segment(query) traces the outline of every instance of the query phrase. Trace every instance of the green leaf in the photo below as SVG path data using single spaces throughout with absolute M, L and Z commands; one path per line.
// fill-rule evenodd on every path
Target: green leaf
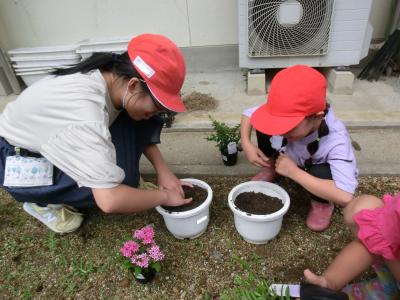
M 142 273 L 142 268 L 137 266 L 134 266 L 134 276 L 137 276 Z
M 123 260 L 121 263 L 121 264 L 124 269 L 128 269 L 132 268 L 132 264 L 131 262 L 127 260 Z
M 285 293 L 285 298 L 286 300 L 290 300 L 290 292 L 289 287 L 287 287 Z
M 209 294 L 208 295 L 208 291 L 207 290 L 204 296 L 204 300 L 212 300 Z
M 245 299 L 247 300 L 251 300 L 250 292 L 246 290 L 244 290 L 242 291 Z
M 160 272 L 161 270 L 161 264 L 158 262 L 154 262 L 152 263 L 151 263 L 150 267 L 156 270 L 156 272 Z
M 238 145 L 240 138 L 240 124 L 236 125 L 237 126 L 231 127 L 227 126 L 224 122 L 219 122 L 214 119 L 209 115 L 209 118 L 212 122 L 213 130 L 214 128 L 214 133 L 210 134 L 205 140 L 217 142 L 216 143 L 216 145 L 222 153 L 227 153 L 227 148 L 229 143 L 232 142 L 236 142 Z

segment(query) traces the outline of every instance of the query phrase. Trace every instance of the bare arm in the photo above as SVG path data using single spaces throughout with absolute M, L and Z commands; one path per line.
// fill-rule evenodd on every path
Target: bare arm
M 155 144 L 151 144 L 145 148 L 144 152 L 143 152 L 146 157 L 151 163 L 155 169 L 157 173 L 162 172 L 169 169 L 157 145 Z
M 250 121 L 250 120 L 247 116 L 243 115 L 242 116 L 240 127 L 240 132 L 242 145 L 244 144 L 251 143 L 251 137 L 252 127 Z
M 130 213 L 142 211 L 163 204 L 166 200 L 167 196 L 165 191 L 153 191 L 136 189 L 122 184 L 112 188 L 99 189 L 97 188 L 92 188 L 92 190 L 96 203 L 101 210 L 106 213 Z
M 334 180 L 321 179 L 311 175 L 305 171 L 299 168 L 293 172 L 287 176 L 299 184 L 308 191 L 314 195 L 326 200 L 342 206 L 346 206 L 352 199 L 353 195 L 336 187 Z
M 252 144 L 251 139 L 252 126 L 250 120 L 247 116 L 243 115 L 242 118 L 240 128 L 241 141 L 242 147 L 245 153 L 247 160 L 254 165 L 260 167 L 270 167 L 270 162 L 268 158 L 264 154 L 256 145 Z
M 91 188 L 97 205 L 104 213 L 131 213 L 143 211 L 161 205 L 176 206 L 185 204 L 191 201 L 191 199 L 184 199 L 177 191 L 161 190 L 163 191 L 137 189 L 123 184 L 121 184 L 113 188 L 106 188 L 102 189 L 96 188 Z
M 191 199 L 183 199 L 184 196 L 180 181 L 172 174 L 164 160 L 156 144 L 151 144 L 144 151 L 144 155 L 148 158 L 156 170 L 159 182 L 161 176 L 162 180 L 167 181 L 173 188 L 166 188 L 159 190 L 144 190 L 135 188 L 122 184 L 119 185 L 113 188 L 103 188 L 105 189 L 92 188 L 92 190 L 96 203 L 103 212 L 108 213 L 132 213 L 146 210 L 160 205 L 177 206 L 185 204 L 191 201 Z M 163 183 L 161 181 L 161 187 L 163 187 Z
M 314 195 L 342 206 L 345 206 L 352 200 L 353 196 L 352 194 L 344 191 L 336 187 L 334 180 L 321 179 L 311 175 L 302 169 L 298 167 L 294 161 L 286 154 L 280 154 L 275 164 L 276 168 L 276 172 L 281 175 L 289 178 L 301 185 L 301 186 Z
M 352 280 L 353 280 L 363 272 L 372 264 L 375 259 L 375 257 L 369 253 L 362 243 L 357 240 L 354 240 L 347 245 L 332 262 L 322 276 L 318 276 L 314 274 L 309 270 L 305 270 L 304 274 L 307 282 L 315 284 L 335 290 L 340 290 Z
M 162 189 L 175 190 L 181 194 L 182 197 L 184 194 L 181 181 L 172 173 L 165 161 L 157 145 L 153 144 L 147 147 L 144 151 L 144 154 L 153 165 L 156 171 L 157 175 L 157 182 L 161 190 Z M 185 184 L 190 186 L 192 184 Z

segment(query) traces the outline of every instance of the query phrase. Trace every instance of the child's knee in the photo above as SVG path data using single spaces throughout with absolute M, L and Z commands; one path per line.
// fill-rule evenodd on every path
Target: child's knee
M 364 209 L 368 209 L 372 210 L 376 208 L 382 207 L 384 205 L 382 201 L 378 198 L 374 196 L 370 195 L 362 195 L 360 196 L 355 198 L 345 207 L 344 212 L 344 221 L 346 225 L 352 228 L 356 225 L 354 219 L 354 215 L 358 213 L 360 211 Z
M 383 201 L 377 197 L 372 195 L 362 195 L 354 199 L 355 201 L 356 199 L 355 204 L 354 213 L 356 213 L 361 210 L 364 209 L 368 209 L 372 210 L 381 207 L 385 206 L 384 205 Z

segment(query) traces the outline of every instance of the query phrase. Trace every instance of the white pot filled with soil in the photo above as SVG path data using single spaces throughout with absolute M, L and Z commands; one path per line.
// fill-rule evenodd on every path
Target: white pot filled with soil
M 209 207 L 213 197 L 213 193 L 211 187 L 205 182 L 197 179 L 189 178 L 181 179 L 181 181 L 192 183 L 193 187 L 182 186 L 185 193 L 185 198 L 193 198 L 191 203 L 176 207 L 159 206 L 155 208 L 163 217 L 167 228 L 176 238 L 180 239 L 189 238 L 193 239 L 203 234 L 206 230 L 209 220 Z
M 278 185 L 272 183 L 259 181 L 250 181 L 235 186 L 230 192 L 228 198 L 228 204 L 234 215 L 235 226 L 240 235 L 249 243 L 258 244 L 264 244 L 275 237 L 279 232 L 282 225 L 283 217 L 289 209 L 290 199 L 286 191 Z

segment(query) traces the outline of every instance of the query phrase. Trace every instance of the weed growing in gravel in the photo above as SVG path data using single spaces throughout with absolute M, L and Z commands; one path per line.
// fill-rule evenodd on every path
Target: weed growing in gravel
M 54 232 L 50 232 L 47 239 L 47 245 L 52 255 L 54 255 L 56 250 L 59 243 L 59 241 Z
M 81 261 L 77 263 L 75 262 L 72 263 L 72 271 L 74 276 L 76 276 L 86 279 L 88 275 L 96 270 L 96 267 L 90 262 L 84 263 L 81 259 Z
M 288 289 L 284 292 L 285 296 L 279 296 L 271 289 L 270 284 L 267 280 L 257 275 L 251 268 L 250 264 L 234 254 L 233 259 L 239 263 L 243 269 L 247 272 L 247 277 L 246 275 L 240 276 L 236 276 L 234 282 L 236 287 L 226 290 L 221 293 L 220 298 L 222 300 L 266 300 L 275 299 L 290 300 L 289 291 Z M 260 258 L 255 255 L 254 259 L 258 260 Z M 207 294 L 204 298 L 207 299 Z

